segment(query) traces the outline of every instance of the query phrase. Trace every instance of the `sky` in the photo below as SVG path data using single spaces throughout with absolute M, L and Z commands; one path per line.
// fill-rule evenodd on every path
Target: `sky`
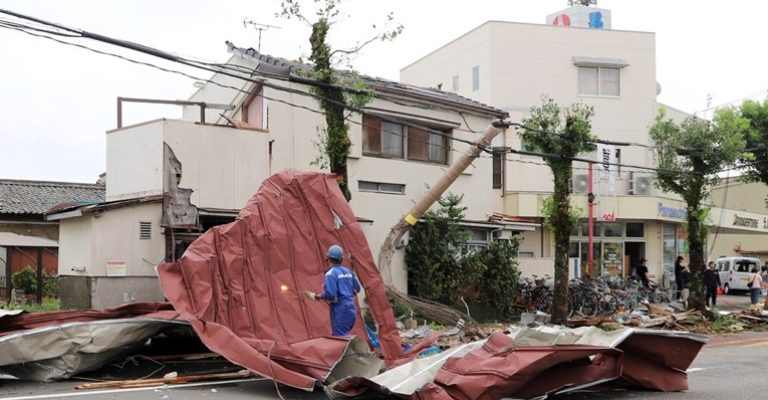
M 0 29 L 0 179 L 26 179 L 93 183 L 106 168 L 106 131 L 116 128 L 116 100 L 117 96 L 165 99 L 186 99 L 193 93 L 195 80 L 6 29 Z M 764 21 L 768 11 L 768 2 L 749 0 L 716 1 L 712 0 L 598 0 L 599 7 L 611 9 L 613 29 L 656 32 L 657 80 L 662 88 L 658 101 L 690 113 L 700 113 L 710 107 L 738 102 L 745 98 L 764 99 L 768 93 L 768 54 L 764 49 Z M 224 42 L 228 40 L 242 47 L 258 47 L 258 31 L 242 23 L 245 19 L 277 27 L 262 32 L 261 52 L 290 59 L 308 55 L 309 26 L 298 21 L 277 18 L 281 0 L 228 0 L 216 2 L 197 0 L 35 0 L 0 0 L 0 8 L 41 18 L 71 27 L 152 46 L 172 53 L 213 62 L 223 62 L 229 57 Z M 448 2 L 441 0 L 347 0 L 342 3 L 343 14 L 330 35 L 333 48 L 349 48 L 373 35 L 373 25 L 384 26 L 389 11 L 406 29 L 394 42 L 374 42 L 353 60 L 353 66 L 363 74 L 398 80 L 400 69 L 490 19 L 543 24 L 547 15 L 567 7 L 567 0 L 475 0 L 471 2 Z M 124 107 L 124 124 L 136 123 L 160 117 L 180 118 L 179 107 L 131 104 Z M 146 56 L 78 38 L 77 43 L 176 69 L 182 67 Z M 204 79 L 211 75 L 203 71 L 182 69 Z M 314 1 L 303 0 L 306 6 Z

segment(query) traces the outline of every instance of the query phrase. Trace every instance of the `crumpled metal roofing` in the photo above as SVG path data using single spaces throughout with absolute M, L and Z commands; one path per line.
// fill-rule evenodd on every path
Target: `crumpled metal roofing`
M 338 361 L 348 352 L 350 338 L 331 337 L 329 310 L 325 303 L 305 299 L 303 291 L 321 292 L 325 250 L 332 244 L 340 244 L 345 250 L 345 265 L 351 267 L 365 290 L 370 312 L 378 325 L 382 352 L 387 362 L 391 363 L 401 356 L 401 346 L 392 311 L 387 299 L 383 283 L 364 236 L 333 175 L 288 170 L 268 178 L 233 223 L 212 228 L 194 242 L 177 262 L 157 266 L 161 284 L 167 298 L 191 325 L 206 345 L 232 362 L 287 385 L 310 390 L 317 381 L 327 381 Z M 352 334 L 367 339 L 358 306 L 358 318 Z M 371 367 L 370 372 L 360 369 L 363 375 L 375 375 L 379 371 Z M 358 351 L 358 355 L 364 359 L 366 351 Z
M 116 357 L 141 347 L 150 338 L 168 327 L 181 324 L 187 325 L 168 303 L 134 303 L 107 310 L 92 310 L 39 313 L 0 312 L 0 374 L 7 374 L 20 379 L 46 382 L 68 378 L 83 372 L 99 368 Z
M 542 327 L 535 329 L 523 329 L 508 335 L 496 333 L 486 340 L 466 344 L 427 358 L 416 360 L 389 370 L 372 378 L 352 377 L 333 383 L 326 390 L 330 396 L 337 398 L 367 398 L 371 393 L 413 400 L 463 400 L 474 399 L 493 400 L 510 397 L 527 399 L 540 398 L 575 390 L 626 387 L 637 387 L 668 392 L 688 389 L 686 372 L 705 342 L 705 337 L 686 333 L 650 330 L 626 329 L 613 332 L 604 332 L 594 327 L 575 329 L 555 327 Z

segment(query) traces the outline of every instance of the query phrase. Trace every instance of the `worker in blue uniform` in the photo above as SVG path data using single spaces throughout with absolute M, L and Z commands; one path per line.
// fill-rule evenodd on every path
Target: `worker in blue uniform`
M 326 267 L 324 274 L 323 292 L 319 294 L 309 291 L 305 291 L 306 296 L 312 300 L 323 300 L 329 303 L 332 332 L 332 336 L 347 336 L 355 324 L 356 314 L 354 298 L 360 290 L 360 284 L 351 270 L 341 264 L 343 259 L 343 249 L 338 245 L 331 245 L 327 251 L 326 256 Z

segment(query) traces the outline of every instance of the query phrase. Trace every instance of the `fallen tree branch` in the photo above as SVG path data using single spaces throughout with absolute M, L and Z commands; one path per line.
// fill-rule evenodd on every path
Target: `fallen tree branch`
M 183 384 L 191 382 L 195 382 L 215 380 L 240 379 L 252 376 L 252 372 L 245 370 L 232 373 L 207 374 L 201 375 L 193 375 L 170 378 L 139 379 L 133 380 L 124 380 L 101 382 L 88 383 L 75 386 L 76 389 L 122 388 L 132 388 L 139 387 L 158 386 L 168 384 Z
M 449 306 L 432 301 L 416 297 L 410 296 L 397 290 L 391 285 L 387 285 L 387 296 L 394 301 L 408 306 L 413 309 L 416 313 L 424 317 L 444 325 L 449 326 L 456 325 L 460 320 L 464 320 L 468 324 L 477 324 L 470 316 Z

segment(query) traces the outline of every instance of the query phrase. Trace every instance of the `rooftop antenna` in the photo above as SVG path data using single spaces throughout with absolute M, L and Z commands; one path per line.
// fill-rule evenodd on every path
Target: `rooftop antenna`
M 569 0 L 568 2 L 570 6 L 579 5 L 588 6 L 593 5 L 597 6 L 597 0 Z
M 281 27 L 264 24 L 258 23 L 252 20 L 245 18 L 243 22 L 244 27 L 248 27 L 250 24 L 254 29 L 258 30 L 258 48 L 259 54 L 261 51 L 261 42 L 262 32 L 271 29 L 281 29 Z

